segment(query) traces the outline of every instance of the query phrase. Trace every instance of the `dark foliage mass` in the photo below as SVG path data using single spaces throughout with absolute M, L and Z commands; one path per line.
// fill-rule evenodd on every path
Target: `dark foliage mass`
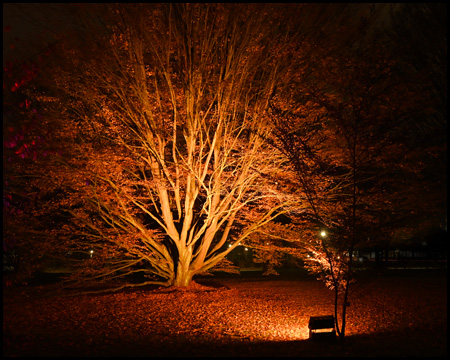
M 343 340 L 337 339 L 331 342 L 315 342 L 308 339 L 307 323 L 310 316 L 327 314 L 333 308 L 332 294 L 320 282 L 310 279 L 282 280 L 228 279 L 217 281 L 199 279 L 187 290 L 160 288 L 93 296 L 53 297 L 44 296 L 43 288 L 4 288 L 3 356 L 359 356 L 445 356 L 447 352 L 447 309 L 446 276 L 429 274 L 418 276 L 388 276 L 366 279 L 355 284 L 348 315 L 348 336 Z

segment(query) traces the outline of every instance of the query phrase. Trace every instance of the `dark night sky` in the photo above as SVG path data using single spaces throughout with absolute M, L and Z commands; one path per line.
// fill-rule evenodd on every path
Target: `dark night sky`
M 10 55 L 18 56 L 19 49 L 10 50 L 8 46 L 12 43 L 18 44 L 16 39 L 20 39 L 20 47 L 28 49 L 26 53 L 33 53 L 33 51 L 39 51 L 51 37 L 53 32 L 61 29 L 61 25 L 67 25 L 68 21 L 62 19 L 64 14 L 67 10 L 64 4 L 25 4 L 3 3 L 3 28 L 10 25 L 10 31 L 3 32 L 4 48 L 3 61 Z M 337 22 L 349 22 L 349 20 L 357 18 L 356 14 L 364 15 L 368 13 L 370 4 L 353 4 L 350 6 L 342 6 L 342 4 L 336 8 L 329 7 L 329 11 L 331 11 Z M 375 11 L 376 27 L 384 27 L 389 26 L 390 22 L 388 15 L 389 9 L 382 4 L 378 4 Z M 323 25 L 322 16 L 327 16 L 320 7 L 312 9 L 306 16 L 305 22 L 310 22 L 315 27 Z M 57 17 L 52 15 L 56 11 L 60 15 Z
M 65 6 L 60 4 L 25 4 L 3 3 L 3 66 L 7 60 L 16 60 L 19 62 L 30 60 L 37 54 L 39 54 L 43 51 L 54 41 L 54 34 L 64 28 L 69 22 L 64 19 L 64 12 L 59 11 L 58 9 Z M 60 16 L 57 17 L 53 15 L 56 10 Z

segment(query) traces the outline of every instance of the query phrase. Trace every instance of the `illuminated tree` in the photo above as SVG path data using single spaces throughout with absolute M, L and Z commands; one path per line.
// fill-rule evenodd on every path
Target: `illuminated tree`
M 417 78 L 408 63 L 392 56 L 392 49 L 385 43 L 386 37 L 366 27 L 370 20 L 363 17 L 358 25 L 358 36 L 352 37 L 353 31 L 344 31 L 338 35 L 349 41 L 347 47 L 333 36 L 327 41 L 321 38 L 321 46 L 314 45 L 312 40 L 309 60 L 304 62 L 305 66 L 290 76 L 297 85 L 280 90 L 271 97 L 270 106 L 276 127 L 273 145 L 283 152 L 292 165 L 300 189 L 297 194 L 307 200 L 310 206 L 308 210 L 292 211 L 290 228 L 299 227 L 298 235 L 301 239 L 304 263 L 334 290 L 336 326 L 340 336 L 345 336 L 346 326 L 346 315 L 350 284 L 353 280 L 354 257 L 356 249 L 374 245 L 367 240 L 392 237 L 392 232 L 402 224 L 401 220 L 415 210 L 416 204 L 408 193 L 417 193 L 418 181 L 412 181 L 423 169 L 416 152 L 411 152 L 409 136 L 404 133 L 411 130 L 411 119 L 418 114 L 426 115 L 430 100 L 416 84 Z M 327 230 L 321 237 L 321 230 Z
M 56 240 L 53 245 L 63 251 L 83 251 L 94 254 L 72 277 L 87 275 L 98 280 L 139 273 L 147 277 L 141 284 L 152 283 L 187 287 L 195 275 L 222 264 L 225 256 L 258 228 L 283 212 L 290 199 L 276 188 L 283 169 L 279 152 L 266 144 L 264 139 L 271 127 L 267 112 L 268 100 L 274 86 L 281 81 L 280 69 L 288 64 L 284 54 L 289 26 L 283 7 L 255 5 L 193 4 L 167 5 L 126 4 L 72 9 L 79 16 L 76 33 L 58 49 L 66 56 L 56 65 L 46 92 L 38 96 L 41 101 L 47 101 L 49 109 L 62 118 L 60 133 L 63 155 L 58 164 L 47 169 L 53 184 L 60 184 L 61 196 L 42 205 L 40 216 L 51 211 L 58 211 L 64 220 L 48 234 Z

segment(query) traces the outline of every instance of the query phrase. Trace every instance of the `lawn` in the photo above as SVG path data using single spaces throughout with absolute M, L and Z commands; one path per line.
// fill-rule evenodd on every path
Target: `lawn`
M 331 314 L 333 310 L 333 295 L 322 283 L 311 278 L 199 278 L 189 291 L 155 288 L 100 295 L 54 296 L 43 296 L 45 287 L 3 287 L 3 356 L 184 356 L 230 357 L 237 356 L 424 356 L 447 356 L 447 274 L 428 272 L 406 273 L 373 277 L 365 276 L 353 285 L 348 316 L 347 337 L 343 340 L 320 341 L 309 340 L 307 324 L 310 316 Z

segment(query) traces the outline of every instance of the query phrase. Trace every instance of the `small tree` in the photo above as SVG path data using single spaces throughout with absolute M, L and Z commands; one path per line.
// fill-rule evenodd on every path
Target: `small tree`
M 402 132 L 405 128 L 411 114 L 417 110 L 416 103 L 427 104 L 428 99 L 424 99 L 414 86 L 408 87 L 406 79 L 407 65 L 394 60 L 382 34 L 367 28 L 367 19 L 362 18 L 358 25 L 359 35 L 351 40 L 348 47 L 341 45 L 335 47 L 322 38 L 321 47 L 310 45 L 309 59 L 304 61 L 304 66 L 291 75 L 296 87 L 281 89 L 271 97 L 271 111 L 276 123 L 273 144 L 284 153 L 295 171 L 300 189 L 296 194 L 309 202 L 309 210 L 292 211 L 291 218 L 303 226 L 306 219 L 313 222 L 309 234 L 301 229 L 305 264 L 334 290 L 336 327 L 340 336 L 345 336 L 347 307 L 349 303 L 350 285 L 354 278 L 354 264 L 355 251 L 367 243 L 367 239 L 371 234 L 380 233 L 379 227 L 394 223 L 393 219 L 408 208 L 411 212 L 411 204 L 404 200 L 395 202 L 405 193 L 404 182 L 411 174 L 417 174 L 421 169 L 419 164 L 406 164 L 405 157 L 409 157 Z M 320 230 L 326 230 L 326 236 L 321 237 L 317 235 Z

